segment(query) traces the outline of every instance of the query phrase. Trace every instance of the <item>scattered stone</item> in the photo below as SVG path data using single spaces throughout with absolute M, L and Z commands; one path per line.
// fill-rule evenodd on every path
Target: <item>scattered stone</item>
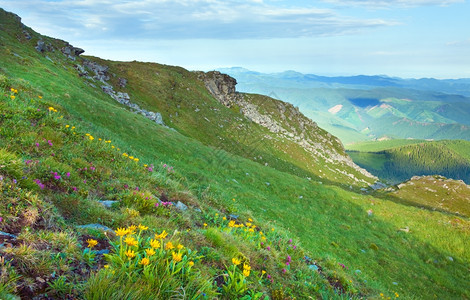
M 202 213 L 202 210 L 199 208 L 194 208 L 195 211 L 201 213 Z
M 410 230 L 408 226 L 404 227 L 406 228 L 400 228 L 399 230 L 404 232 L 409 233 Z
M 97 251 L 96 254 L 101 255 L 105 254 L 109 254 L 110 253 L 109 249 L 104 249 Z
M 236 220 L 240 217 L 238 215 L 230 214 L 229 213 L 228 217 L 233 220 Z
M 45 56 L 46 59 L 52 62 L 54 61 L 48 56 Z
M 96 223 L 93 224 L 79 225 L 78 224 L 77 228 L 88 229 L 98 230 L 108 232 L 115 232 L 112 229 L 106 226 Z
M 123 78 L 118 78 L 118 84 L 121 88 L 125 88 L 127 84 L 128 80 L 127 82 L 127 79 Z
M 119 202 L 120 201 L 110 200 L 99 200 L 98 202 L 107 208 L 111 208 L 113 205 L 114 204 Z
M 45 45 L 44 41 L 40 40 L 37 42 L 37 46 L 35 46 L 35 49 L 39 52 L 44 52 L 45 50 Z
M 448 259 L 448 260 L 452 262 L 454 261 L 453 257 L 450 256 L 446 258 Z
M 186 211 L 188 208 L 188 206 L 187 206 L 183 203 L 180 201 L 178 201 L 175 206 L 175 208 L 181 211 Z
M 23 30 L 24 37 L 28 40 L 30 40 L 32 38 L 29 32 L 25 30 Z
M 319 269 L 317 265 L 313 264 L 312 264 L 308 266 L 309 268 L 310 269 L 316 271 L 320 270 Z
M 16 239 L 17 237 L 17 236 L 12 234 L 1 231 L 0 232 L 0 236 L 5 236 L 9 237 L 13 239 Z

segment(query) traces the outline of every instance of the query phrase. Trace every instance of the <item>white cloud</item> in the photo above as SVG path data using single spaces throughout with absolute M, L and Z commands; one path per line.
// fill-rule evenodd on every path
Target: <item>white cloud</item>
M 115 0 L 67 0 L 56 2 L 50 2 L 46 0 L 0 0 L 0 6 L 10 9 L 21 16 L 24 10 L 24 22 L 45 34 L 59 34 L 62 38 L 72 35 L 78 39 L 87 38 L 99 39 L 112 37 L 162 39 L 237 39 L 248 38 L 255 39 L 337 35 L 360 31 L 365 29 L 395 25 L 396 23 L 380 19 L 364 19 L 340 15 L 332 9 L 305 8 L 268 5 L 261 0 L 141 0 L 137 1 Z
M 407 7 L 430 6 L 447 6 L 456 3 L 462 3 L 466 0 L 391 0 L 393 1 L 385 0 L 321 0 L 325 2 L 334 4 L 338 6 L 361 6 L 371 8 L 383 8 L 404 7 L 409 8 Z

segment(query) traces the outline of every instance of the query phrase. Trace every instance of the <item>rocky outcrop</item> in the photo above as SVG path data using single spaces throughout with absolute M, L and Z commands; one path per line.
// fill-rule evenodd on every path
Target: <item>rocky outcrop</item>
M 85 78 L 91 81 L 99 81 L 101 84 L 101 89 L 107 94 L 115 100 L 120 103 L 130 108 L 134 112 L 140 114 L 154 122 L 160 125 L 167 127 L 163 121 L 162 115 L 158 112 L 154 112 L 143 109 L 138 105 L 132 102 L 130 97 L 128 93 L 118 92 L 115 91 L 113 86 L 107 82 L 110 80 L 109 66 L 100 65 L 96 62 L 85 59 L 83 59 L 83 66 L 77 63 L 74 67 L 78 72 L 80 76 Z M 125 87 L 127 84 L 127 80 L 124 78 L 119 78 L 118 83 L 121 88 Z M 93 75 L 89 75 L 91 71 Z
M 200 72 L 197 77 L 204 82 L 207 89 L 220 103 L 228 107 L 239 107 L 241 112 L 246 118 L 289 140 L 294 142 L 309 152 L 314 160 L 322 159 L 327 162 L 331 171 L 345 175 L 356 181 L 366 183 L 366 181 L 357 179 L 354 175 L 347 172 L 345 166 L 351 168 L 365 176 L 376 181 L 377 178 L 365 170 L 356 165 L 349 156 L 345 154 L 344 149 L 340 141 L 335 137 L 319 128 L 316 123 L 302 114 L 298 108 L 288 103 L 273 99 L 267 98 L 274 102 L 276 107 L 275 110 L 268 113 L 261 113 L 262 109 L 252 102 L 251 95 L 237 93 L 235 87 L 237 83 L 235 79 L 227 75 L 216 71 L 206 73 Z M 341 153 L 337 149 L 342 149 Z M 337 165 L 335 168 L 330 167 Z M 342 165 L 341 169 L 338 165 Z

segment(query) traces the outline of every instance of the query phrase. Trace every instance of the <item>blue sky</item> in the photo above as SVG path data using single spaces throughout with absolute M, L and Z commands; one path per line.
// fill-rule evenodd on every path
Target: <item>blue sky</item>
M 403 77 L 470 78 L 470 0 L 320 0 L 316 1 L 294 0 L 142 0 L 0 0 L 0 7 L 18 14 L 26 25 L 43 34 L 68 41 L 75 46 L 85 49 L 87 54 L 115 60 L 129 60 L 148 61 L 181 66 L 191 70 L 210 70 L 221 67 L 239 66 L 262 72 L 277 72 L 291 70 L 322 75 L 380 74 Z

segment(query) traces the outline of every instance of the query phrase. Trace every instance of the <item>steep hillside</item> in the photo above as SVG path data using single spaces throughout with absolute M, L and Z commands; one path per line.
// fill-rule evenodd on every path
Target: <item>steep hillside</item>
M 161 114 L 163 122 L 168 126 L 187 136 L 195 138 L 203 143 L 255 161 L 263 165 L 304 177 L 315 177 L 325 180 L 363 186 L 374 182 L 375 178 L 365 171 L 356 166 L 345 152 L 339 140 L 320 128 L 291 105 L 271 98 L 242 94 L 235 91 L 236 81 L 231 77 L 215 72 L 207 74 L 187 71 L 181 68 L 160 65 L 152 63 L 129 63 L 105 61 L 95 58 L 87 58 L 82 64 L 77 66 L 86 82 L 93 84 L 90 80 L 103 79 L 98 85 L 104 85 L 104 89 L 121 102 Z M 259 111 L 261 102 L 264 111 Z
M 448 140 L 440 141 L 418 141 L 408 140 L 401 143 L 399 141 L 389 141 L 370 143 L 356 146 L 355 149 L 364 149 L 360 152 L 354 151 L 347 151 L 357 164 L 367 169 L 374 174 L 393 183 L 398 183 L 408 179 L 416 175 L 441 175 L 449 178 L 458 179 L 470 183 L 470 142 L 459 140 L 452 141 Z M 376 148 L 376 151 L 367 151 L 366 149 L 371 147 Z
M 379 139 L 383 137 L 425 139 L 461 139 L 470 140 L 470 116 L 469 79 L 437 81 L 433 79 L 409 80 L 379 76 L 326 77 L 290 72 L 275 74 L 264 74 L 234 68 L 222 70 L 238 79 L 241 91 L 270 95 L 298 106 L 301 112 L 338 137 L 346 144 L 364 140 Z
M 266 162 L 264 153 L 255 156 L 228 143 L 229 134 L 221 135 L 224 118 L 233 117 L 237 126 L 250 128 L 255 137 L 246 136 L 248 143 L 265 135 L 282 141 L 262 144 L 269 150 L 282 142 L 297 150 L 305 161 L 313 154 L 289 137 L 290 132 L 301 133 L 302 129 L 294 117 L 304 120 L 304 129 L 315 128 L 292 107 L 262 96 L 244 95 L 237 105 L 228 107 L 211 95 L 201 74 L 189 72 L 180 68 L 154 64 L 113 62 L 90 58 L 82 59 L 82 50 L 62 41 L 42 36 L 21 24 L 18 17 L 0 10 L 0 189 L 0 298 L 15 299 L 15 294 L 25 298 L 146 299 L 153 298 L 230 299 L 241 298 L 304 299 L 310 297 L 322 299 L 365 298 L 379 299 L 384 297 L 453 299 L 470 297 L 466 284 L 469 280 L 470 243 L 468 218 L 414 207 L 350 190 L 345 184 L 356 181 L 338 171 L 317 177 L 279 149 Z M 320 136 L 327 140 L 325 131 L 304 134 L 306 142 Z M 279 135 L 262 124 L 279 124 Z M 258 116 L 269 116 L 268 123 L 256 123 Z M 286 110 L 283 115 L 274 111 L 282 105 Z M 333 138 L 329 147 L 332 152 L 337 144 Z M 325 173 L 329 166 L 317 164 Z M 413 229 L 409 232 L 400 231 L 406 226 Z M 147 80 L 148 85 L 141 84 L 140 77 Z M 332 170 L 344 164 L 329 165 Z M 339 171 L 356 170 L 349 166 Z

